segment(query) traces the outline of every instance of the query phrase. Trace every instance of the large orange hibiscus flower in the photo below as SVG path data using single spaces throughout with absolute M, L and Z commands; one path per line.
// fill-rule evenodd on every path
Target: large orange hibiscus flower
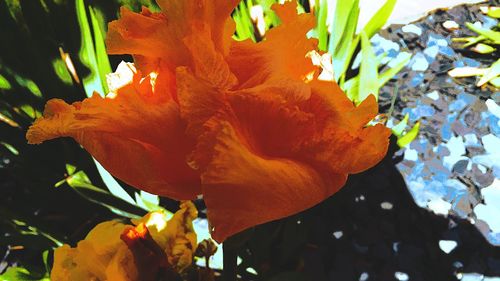
M 71 106 L 60 100 L 48 101 L 43 117 L 38 119 L 27 132 L 29 143 L 37 143 L 57 137 L 68 136 L 75 139 L 115 176 L 142 190 L 180 200 L 191 199 L 202 193 L 206 203 L 214 238 L 219 241 L 252 226 L 294 214 L 318 203 L 338 191 L 344 184 L 348 174 L 360 172 L 371 167 L 381 160 L 387 151 L 389 131 L 384 125 L 366 126 L 377 115 L 377 103 L 372 95 L 357 107 L 350 102 L 335 82 L 318 81 L 317 77 L 320 70 L 312 64 L 307 54 L 316 48 L 317 40 L 306 38 L 306 33 L 314 26 L 315 18 L 308 14 L 297 15 L 294 2 L 274 7 L 283 24 L 270 31 L 262 42 L 256 44 L 249 41 L 233 41 L 234 23 L 229 16 L 239 0 L 157 0 L 162 12 L 154 13 L 145 8 L 138 14 L 122 8 L 121 19 L 110 23 L 107 44 L 109 54 L 132 54 L 136 64 L 122 63 L 109 78 L 111 92 L 104 99 L 97 95 Z

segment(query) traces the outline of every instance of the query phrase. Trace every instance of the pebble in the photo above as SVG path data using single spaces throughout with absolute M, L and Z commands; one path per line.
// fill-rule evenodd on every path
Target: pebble
M 419 36 L 423 35 L 422 34 L 422 29 L 416 25 L 414 24 L 409 24 L 402 27 L 402 31 L 406 33 L 413 33 Z
M 451 31 L 458 30 L 460 27 L 456 22 L 451 20 L 448 20 L 442 23 L 443 27 L 449 31 Z
M 408 148 L 407 148 L 404 153 L 404 159 L 410 161 L 417 161 L 418 159 L 418 154 L 417 150 L 412 149 Z
M 413 57 L 411 63 L 410 61 L 411 69 L 414 71 L 426 71 L 429 67 L 429 63 L 423 53 L 419 52 Z
M 483 136 L 481 139 L 484 147 L 487 153 L 492 154 L 494 154 L 500 157 L 500 138 L 499 138 L 492 134 L 490 134 Z
M 472 134 L 467 134 L 463 136 L 465 141 L 465 146 L 468 147 L 476 147 L 480 146 L 477 136 L 475 134 L 471 133 Z
M 500 107 L 494 100 L 490 99 L 488 99 L 485 103 L 487 107 L 489 112 L 498 118 L 500 118 Z
M 433 91 L 429 93 L 426 94 L 426 96 L 435 101 L 437 101 L 439 98 L 439 92 L 435 90 L 436 91 Z
M 442 215 L 446 216 L 451 208 L 451 204 L 441 198 L 436 198 L 438 199 L 434 199 L 428 202 L 427 207 L 435 213 L 435 214 Z
M 457 246 L 459 244 L 455 241 L 451 240 L 440 240 L 439 242 L 439 246 L 442 251 L 447 254 L 451 253 Z

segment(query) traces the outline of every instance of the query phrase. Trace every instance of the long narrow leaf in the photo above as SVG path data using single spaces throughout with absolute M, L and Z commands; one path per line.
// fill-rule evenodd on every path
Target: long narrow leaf
M 355 0 L 348 17 L 342 37 L 334 49 L 332 44 L 329 47 L 329 51 L 332 55 L 332 59 L 334 71 L 335 80 L 337 81 L 344 75 L 347 70 L 351 60 L 357 47 L 359 42 L 359 36 L 354 37 L 356 30 L 359 14 L 359 0 Z
M 98 92 L 103 97 L 106 91 L 105 80 L 105 75 L 111 72 L 111 68 L 105 52 L 104 39 L 96 17 L 91 8 L 90 8 L 94 37 L 92 37 L 91 29 L 83 0 L 77 0 L 76 10 L 81 33 L 81 46 L 79 55 L 82 62 L 89 68 L 90 72 L 88 76 L 83 78 L 83 83 L 87 96 L 92 96 L 94 92 Z M 96 165 L 99 173 L 104 182 L 111 193 L 116 196 L 131 204 L 135 204 L 134 200 L 106 170 L 94 159 Z
M 396 125 L 391 128 L 392 133 L 399 138 L 401 137 L 408 123 L 409 119 L 409 114 L 406 114 L 402 121 L 400 122 Z
M 379 87 L 383 86 L 399 72 L 403 67 L 407 65 L 411 58 L 411 54 L 407 53 L 407 55 L 399 62 L 394 66 L 381 74 L 379 74 Z
M 361 46 L 362 60 L 360 65 L 359 82 L 359 93 L 355 101 L 358 104 L 365 100 L 372 93 L 378 101 L 379 82 L 378 77 L 378 68 L 377 59 L 374 52 L 373 48 L 370 42 L 366 33 L 362 32 L 361 37 Z
M 354 0 L 346 0 L 344 1 L 336 1 L 335 13 L 333 19 L 332 25 L 332 29 L 328 48 L 330 53 L 333 54 L 334 50 L 336 50 L 343 37 L 348 22 L 351 15 L 353 8 L 356 4 L 359 5 L 359 2 Z
M 477 84 L 477 86 L 482 86 L 487 83 L 494 79 L 500 75 L 500 59 L 498 59 L 487 71 Z
M 352 101 L 354 101 L 356 97 L 357 98 L 359 91 L 359 75 L 355 77 L 354 77 L 343 83 L 342 88 L 346 93 L 347 97 Z
M 105 207 L 117 214 L 126 217 L 137 217 L 142 215 L 146 212 L 137 206 L 134 201 L 128 202 L 120 198 L 115 196 L 104 190 L 93 185 L 83 171 L 80 171 L 72 174 L 62 182 L 65 182 L 77 192 L 81 196 L 89 201 Z M 58 186 L 61 182 L 55 185 Z
M 366 25 L 364 28 L 363 32 L 365 33 L 368 38 L 370 38 L 377 33 L 386 23 L 392 13 L 393 10 L 397 1 L 398 0 L 387 0 L 385 3 L 370 20 Z
M 101 82 L 104 93 L 108 93 L 108 89 L 106 81 L 106 75 L 112 72 L 111 66 L 109 60 L 106 50 L 104 39 L 104 31 L 100 29 L 102 28 L 96 16 L 93 8 L 89 7 L 91 21 L 92 25 L 92 29 L 94 34 L 95 52 L 96 55 L 97 69 Z
M 318 45 L 319 50 L 324 51 L 326 51 L 328 46 L 328 28 L 327 26 L 328 4 L 327 0 L 319 0 L 318 14 L 317 19 L 317 27 L 316 27 L 318 39 L 319 40 Z
M 85 91 L 87 96 L 91 96 L 94 92 L 98 92 L 100 95 L 104 96 L 104 90 L 102 86 L 103 85 L 98 73 L 98 67 L 94 44 L 88 19 L 84 3 L 84 0 L 76 0 L 76 12 L 81 34 L 81 45 L 79 55 L 81 61 L 90 71 L 88 75 L 82 79 Z
M 419 132 L 420 124 L 420 122 L 417 122 L 413 128 L 406 134 L 405 135 L 398 139 L 397 144 L 401 147 L 405 147 L 413 141 L 417 136 Z
M 490 40 L 492 40 L 494 44 L 500 44 L 500 32 L 495 31 L 481 27 L 479 27 L 471 23 L 468 23 L 467 21 L 466 25 L 468 28 L 477 33 L 485 37 Z

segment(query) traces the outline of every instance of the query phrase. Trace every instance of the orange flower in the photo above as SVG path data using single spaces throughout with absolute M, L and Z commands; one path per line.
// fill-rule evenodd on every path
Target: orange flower
M 54 250 L 54 263 L 51 274 L 51 281 L 86 281 L 90 280 L 137 281 L 157 280 L 157 276 L 162 268 L 167 268 L 180 274 L 191 265 L 197 245 L 197 237 L 191 222 L 197 217 L 197 209 L 191 201 L 185 201 L 180 203 L 180 208 L 169 220 L 166 213 L 161 211 L 150 212 L 146 216 L 132 221 L 133 225 L 124 224 L 117 221 L 108 221 L 100 223 L 89 232 L 85 239 L 78 242 L 77 246 L 73 248 L 66 244 Z
M 27 136 L 30 144 L 61 136 L 73 137 L 115 176 L 140 189 L 177 199 L 191 199 L 201 193 L 206 203 L 214 237 L 218 242 L 246 228 L 293 214 L 315 205 L 340 189 L 344 184 L 348 174 L 366 170 L 381 160 L 387 151 L 389 130 L 382 125 L 366 126 L 377 114 L 377 103 L 372 95 L 356 108 L 335 83 L 317 80 L 319 68 L 313 65 L 307 54 L 316 48 L 317 40 L 306 38 L 306 33 L 314 26 L 315 18 L 308 14 L 296 15 L 296 4 L 290 2 L 274 8 L 283 23 L 269 32 L 264 41 L 256 44 L 249 41 L 238 42 L 231 39 L 235 26 L 229 15 L 239 0 L 157 0 L 163 12 L 153 13 L 144 7 L 139 15 L 122 7 L 120 20 L 110 23 L 107 43 L 109 54 L 133 54 L 136 65 L 122 63 L 109 80 L 112 91 L 105 99 L 95 96 L 80 103 L 69 105 L 60 100 L 50 100 L 43 115 L 29 130 Z

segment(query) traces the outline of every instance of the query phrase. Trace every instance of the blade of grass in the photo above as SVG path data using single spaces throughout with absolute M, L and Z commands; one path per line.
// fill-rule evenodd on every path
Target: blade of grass
M 318 41 L 318 46 L 319 50 L 324 51 L 326 51 L 328 46 L 328 34 L 327 19 L 328 5 L 328 1 L 326 0 L 319 0 L 319 5 L 317 11 L 318 11 L 317 20 L 317 24 L 316 29 L 319 42 Z
M 393 10 L 397 1 L 398 0 L 387 0 L 385 3 L 376 13 L 369 21 L 364 28 L 363 32 L 365 33 L 368 38 L 370 38 L 378 32 L 386 23 L 392 13 Z
M 401 147 L 405 147 L 413 141 L 417 136 L 419 132 L 420 124 L 420 122 L 417 122 L 413 128 L 406 134 L 405 135 L 398 139 L 397 144 Z
M 106 75 L 112 72 L 111 66 L 109 60 L 106 50 L 104 39 L 105 39 L 103 30 L 101 30 L 101 25 L 96 16 L 96 14 L 93 8 L 89 7 L 92 28 L 94 35 L 95 51 L 96 55 L 97 69 L 101 82 L 104 93 L 108 93 L 108 87 L 106 81 Z
M 394 110 L 395 104 L 399 91 L 399 86 L 396 84 L 394 89 L 392 99 L 391 97 L 391 102 L 390 107 L 387 113 L 387 116 L 388 118 L 392 116 Z
M 406 114 L 402 121 L 400 122 L 396 125 L 391 128 L 392 133 L 397 137 L 400 138 L 402 135 L 408 123 L 409 119 L 409 114 Z
M 76 9 L 77 19 L 80 27 L 81 39 L 81 44 L 79 53 L 79 57 L 81 61 L 90 71 L 88 75 L 82 79 L 86 95 L 90 97 L 94 92 L 98 92 L 102 96 L 104 96 L 103 84 L 98 73 L 98 67 L 94 44 L 88 19 L 87 14 L 84 3 L 84 0 L 76 0 Z
M 500 59 L 498 59 L 487 71 L 481 78 L 480 80 L 477 84 L 478 87 L 482 86 L 500 75 Z
M 67 178 L 56 184 L 56 187 L 65 182 L 78 194 L 89 201 L 107 208 L 117 214 L 126 217 L 137 217 L 142 215 L 146 212 L 136 205 L 135 201 L 130 202 L 126 201 L 119 197 L 115 196 L 104 190 L 92 184 L 86 174 L 82 170 L 77 172 L 73 173 Z
M 83 0 L 77 0 L 76 11 L 81 34 L 81 46 L 79 54 L 80 59 L 90 70 L 89 75 L 83 79 L 84 88 L 87 96 L 91 97 L 95 91 L 104 97 L 106 90 L 105 75 L 111 72 L 109 60 L 105 51 L 104 38 L 100 28 L 99 23 L 92 8 L 89 8 L 90 12 L 91 22 L 89 23 Z M 109 191 L 115 196 L 131 204 L 135 204 L 134 200 L 106 170 L 94 159 L 96 166 L 101 177 Z M 90 23 L 92 25 L 94 33 L 94 38 L 92 36 Z
M 467 22 L 466 25 L 469 29 L 487 38 L 488 39 L 492 40 L 494 44 L 500 44 L 500 32 L 495 31 L 481 27 L 479 27 L 471 23 Z
M 330 37 L 328 49 L 332 55 L 341 41 L 346 30 L 347 24 L 351 15 L 354 6 L 360 2 L 352 0 L 346 0 L 344 1 L 337 1 L 335 9 L 335 13 L 333 18 L 331 35 Z
M 358 96 L 359 90 L 359 74 L 358 76 L 354 77 L 343 83 L 342 88 L 346 93 L 347 97 L 352 101 L 354 102 L 354 99 Z
M 374 51 L 366 33 L 362 31 L 361 36 L 361 46 L 362 60 L 360 65 L 359 82 L 359 92 L 357 97 L 354 101 L 359 104 L 371 94 L 373 94 L 378 101 L 379 82 L 378 77 L 378 70 L 377 59 L 375 55 Z
M 334 75 L 336 82 L 344 75 L 348 68 L 351 60 L 358 45 L 359 41 L 359 36 L 355 36 L 356 29 L 359 15 L 359 0 L 355 0 L 352 6 L 343 32 L 342 37 L 335 48 L 333 48 L 333 45 L 329 46 L 330 53 L 332 54 L 332 59 L 334 70 Z
M 379 84 L 379 88 L 383 86 L 399 72 L 403 67 L 407 65 L 411 58 L 411 54 L 407 53 L 407 55 L 399 62 L 393 67 L 387 70 L 381 74 L 379 74 L 379 78 L 378 80 Z

